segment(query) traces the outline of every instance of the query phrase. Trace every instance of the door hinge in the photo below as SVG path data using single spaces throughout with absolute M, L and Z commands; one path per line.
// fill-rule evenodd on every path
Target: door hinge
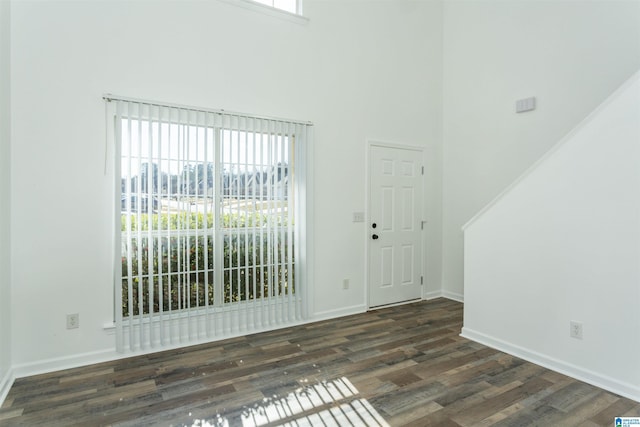
M 421 285 L 423 285 L 424 281 L 423 280 L 423 276 L 421 276 Z
M 424 166 L 422 166 L 421 169 L 421 174 L 424 175 Z

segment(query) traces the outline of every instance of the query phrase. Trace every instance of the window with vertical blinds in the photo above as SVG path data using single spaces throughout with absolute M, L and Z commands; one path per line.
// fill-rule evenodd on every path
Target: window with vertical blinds
M 105 97 L 116 148 L 116 251 L 115 282 L 117 347 L 119 351 L 129 351 L 201 341 L 292 324 L 305 318 L 305 167 L 306 150 L 310 137 L 310 125 L 305 123 L 110 97 Z

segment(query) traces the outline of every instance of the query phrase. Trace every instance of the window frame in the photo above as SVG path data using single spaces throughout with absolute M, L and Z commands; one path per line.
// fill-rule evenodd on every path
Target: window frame
M 122 306 L 123 302 L 122 295 L 119 291 L 122 287 L 122 267 L 121 263 L 122 245 L 125 241 L 122 226 L 123 217 L 121 212 L 123 195 L 130 195 L 135 192 L 131 189 L 131 180 L 137 174 L 140 183 L 142 179 L 140 173 L 140 168 L 135 171 L 130 170 L 127 176 L 129 181 L 122 184 L 124 176 L 121 172 L 122 147 L 117 138 L 123 138 L 123 128 L 126 121 L 136 121 L 145 122 L 143 126 L 153 127 L 148 123 L 158 122 L 158 126 L 166 122 L 166 118 L 157 118 L 148 109 L 148 113 L 134 112 L 128 106 L 126 113 L 119 112 L 118 108 L 109 108 L 110 101 L 117 101 L 121 103 L 136 104 L 157 107 L 167 109 L 173 109 L 188 110 L 207 115 L 222 115 L 222 125 L 213 125 L 209 122 L 191 121 L 188 116 L 177 125 L 203 127 L 205 132 L 212 130 L 215 137 L 214 145 L 215 157 L 215 163 L 218 168 L 218 174 L 216 179 L 222 179 L 225 162 L 218 151 L 224 144 L 222 135 L 227 131 L 256 135 L 262 133 L 267 134 L 269 139 L 280 139 L 280 142 L 269 141 L 269 146 L 281 144 L 288 151 L 290 158 L 286 159 L 286 163 L 279 163 L 275 168 L 280 168 L 285 164 L 290 168 L 296 168 L 289 170 L 288 174 L 296 174 L 297 185 L 273 182 L 277 186 L 287 185 L 291 193 L 286 203 L 291 206 L 291 197 L 295 198 L 294 205 L 296 221 L 300 224 L 286 229 L 283 233 L 287 239 L 295 240 L 300 246 L 295 252 L 287 252 L 295 259 L 293 263 L 282 257 L 281 262 L 289 262 L 290 274 L 295 275 L 295 282 L 292 278 L 289 283 L 296 288 L 283 294 L 267 295 L 263 294 L 259 296 L 254 292 L 253 298 L 247 296 L 244 300 L 234 301 L 221 300 L 223 305 L 218 304 L 201 307 L 185 306 L 186 310 L 175 310 L 166 314 L 165 321 L 182 320 L 186 318 L 192 318 L 203 315 L 209 315 L 205 312 L 209 308 L 219 309 L 218 317 L 232 314 L 234 309 L 231 305 L 245 305 L 244 312 L 253 305 L 256 309 L 261 308 L 270 310 L 274 307 L 285 307 L 287 303 L 285 300 L 295 300 L 298 308 L 293 308 L 297 320 L 306 319 L 311 305 L 308 298 L 309 291 L 307 281 L 309 274 L 307 265 L 308 255 L 308 244 L 306 239 L 309 234 L 307 230 L 308 217 L 311 213 L 309 207 L 310 198 L 308 196 L 311 188 L 307 188 L 311 172 L 308 168 L 310 142 L 312 138 L 312 124 L 308 122 L 290 120 L 228 112 L 223 110 L 202 109 L 194 107 L 187 107 L 180 105 L 137 100 L 130 98 L 117 97 L 105 94 L 104 98 L 107 103 L 107 120 L 108 128 L 107 137 L 115 142 L 115 160 L 118 164 L 114 165 L 114 196 L 115 208 L 114 253 L 115 257 L 114 262 L 115 271 L 114 290 L 114 323 L 117 334 L 121 336 L 117 340 L 117 350 L 121 351 L 134 348 L 134 339 L 128 347 L 122 336 L 123 324 L 125 332 L 130 337 L 137 330 L 158 328 L 158 319 L 161 329 L 163 320 L 155 318 L 158 311 L 153 310 L 151 315 L 143 311 L 133 316 L 122 317 Z M 210 237 L 218 241 L 217 247 L 224 248 L 219 242 L 227 238 L 232 239 L 236 230 L 222 225 L 218 218 L 223 215 L 222 211 L 215 210 L 216 214 L 218 227 Z M 151 193 L 149 188 L 153 184 L 148 184 L 144 192 L 139 192 L 142 184 L 138 184 L 137 195 L 144 194 L 150 197 L 155 196 L 164 197 L 159 186 L 158 193 Z M 154 165 L 156 159 L 140 152 L 136 160 L 139 167 L 145 160 Z M 150 239 L 160 236 L 167 230 L 160 229 L 156 231 L 149 227 L 144 233 Z M 271 163 L 255 161 L 249 164 L 251 168 L 260 167 L 273 167 Z M 224 190 L 222 185 L 218 182 L 218 188 L 212 197 L 223 196 Z M 154 277 L 158 275 L 157 271 L 147 272 L 149 284 L 153 284 Z M 163 178 L 156 178 L 153 172 L 150 180 L 145 181 L 160 184 Z M 224 260 L 218 266 L 223 276 L 226 269 Z M 282 223 L 280 227 L 273 227 L 272 232 L 280 234 L 280 228 L 286 228 Z M 202 228 L 193 228 L 188 231 L 198 235 Z M 148 143 L 150 148 L 155 142 L 149 139 L 150 142 L 135 142 L 135 145 Z M 126 193 L 122 192 L 123 185 L 130 187 Z M 144 240 L 138 237 L 137 243 L 142 245 Z M 230 269 L 238 269 L 244 266 L 230 266 Z M 218 282 L 218 286 L 221 286 L 224 292 L 225 284 Z M 181 166 L 185 165 L 185 159 L 181 159 Z M 248 144 L 248 138 L 240 144 Z M 186 158 L 186 163 L 190 164 L 192 160 Z M 280 170 L 271 174 L 281 174 Z M 220 206 L 223 204 L 221 200 L 216 206 Z M 171 124 L 175 123 L 172 119 L 168 119 Z M 134 240 L 128 239 L 129 245 Z M 157 242 L 152 242 L 160 244 L 160 237 Z M 221 301 L 214 296 L 214 300 Z M 142 217 L 137 217 L 140 222 Z M 255 312 L 252 316 L 258 316 Z M 149 249 L 150 255 L 153 250 Z M 111 116 L 112 110 L 115 114 Z M 147 240 L 149 246 L 151 241 Z M 290 307 L 288 312 L 292 313 Z M 109 120 L 110 115 L 113 121 Z M 228 125 L 225 120 L 229 120 Z M 144 140 L 140 136 L 140 141 Z M 167 194 L 171 194 L 170 189 Z M 138 210 L 139 215 L 142 210 Z M 268 325 L 270 320 L 266 320 Z M 276 284 L 278 279 L 276 275 Z M 245 228 L 241 229 L 246 232 Z M 187 239 L 191 238 L 190 234 Z M 205 261 L 205 269 L 207 268 Z M 191 310 L 191 314 L 187 313 Z

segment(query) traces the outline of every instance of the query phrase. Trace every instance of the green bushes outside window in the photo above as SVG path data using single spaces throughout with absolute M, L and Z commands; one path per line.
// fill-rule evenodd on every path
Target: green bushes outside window
M 221 276 L 214 271 L 214 261 L 216 254 L 213 214 L 183 213 L 122 216 L 122 316 L 145 314 L 150 312 L 169 311 L 226 304 L 295 294 L 293 271 L 294 257 L 288 234 L 281 231 L 285 217 L 258 214 L 238 215 L 226 214 L 221 217 L 221 232 L 223 271 Z M 132 281 L 132 288 L 130 293 L 128 276 Z M 222 284 L 216 283 L 217 277 L 222 277 Z

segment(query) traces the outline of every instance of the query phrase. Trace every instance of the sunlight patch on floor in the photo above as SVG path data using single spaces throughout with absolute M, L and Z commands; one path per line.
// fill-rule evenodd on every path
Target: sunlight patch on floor
M 357 399 L 339 406 L 328 409 L 284 423 L 281 427 L 309 427 L 316 426 L 339 427 L 346 426 L 389 427 L 389 425 L 377 412 L 366 399 Z
M 331 381 L 325 381 L 315 384 L 299 388 L 284 396 L 275 395 L 271 397 L 266 397 L 250 407 L 245 407 L 241 417 L 242 427 L 258 427 L 268 425 L 278 425 L 283 427 L 330 426 L 341 427 L 345 426 L 390 427 L 387 423 L 366 399 L 357 397 L 359 392 L 345 376 Z M 230 427 L 229 422 L 222 414 L 215 419 L 207 420 L 194 420 L 192 427 Z

